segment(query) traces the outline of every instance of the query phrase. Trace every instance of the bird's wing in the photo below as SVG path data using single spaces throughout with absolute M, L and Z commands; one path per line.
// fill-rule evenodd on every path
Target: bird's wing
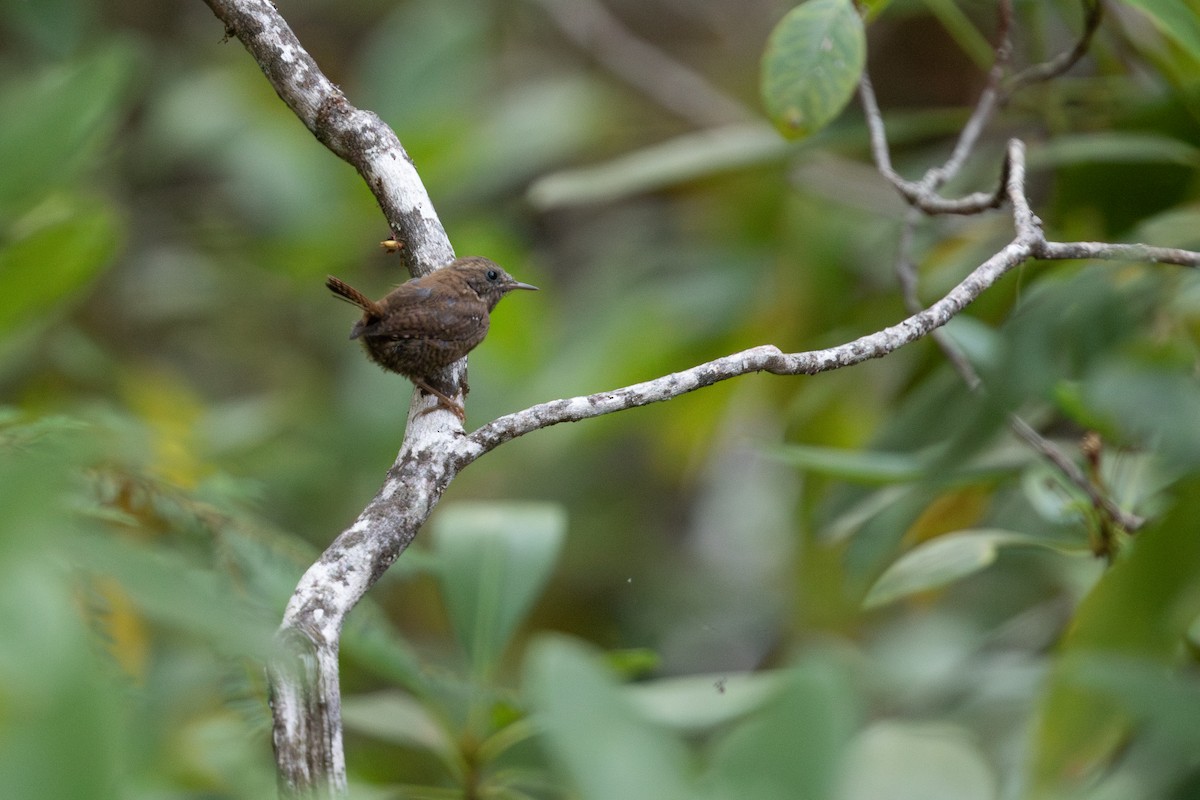
M 410 291 L 395 292 L 387 298 L 385 317 L 364 326 L 359 336 L 395 339 L 435 339 L 447 341 L 471 341 L 487 330 L 488 318 L 486 306 L 475 297 L 467 299 L 438 287 L 412 286 Z

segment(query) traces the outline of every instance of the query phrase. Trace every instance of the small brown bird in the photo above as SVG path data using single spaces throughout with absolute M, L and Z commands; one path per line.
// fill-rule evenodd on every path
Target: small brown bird
M 517 281 L 498 265 L 483 257 L 463 257 L 428 275 L 405 282 L 378 301 L 372 301 L 361 292 L 333 276 L 327 278 L 326 285 L 336 295 L 363 310 L 363 317 L 353 327 L 350 339 L 361 339 L 369 357 L 384 369 L 401 374 L 423 390 L 435 396 L 461 419 L 465 419 L 464 408 L 435 386 L 441 369 L 464 357 L 484 339 L 489 327 L 489 314 L 505 294 L 515 289 L 534 290 L 538 288 Z

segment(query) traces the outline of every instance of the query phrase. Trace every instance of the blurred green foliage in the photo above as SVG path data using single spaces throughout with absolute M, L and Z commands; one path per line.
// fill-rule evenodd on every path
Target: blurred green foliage
M 1197 793 L 1200 436 L 1200 279 L 1178 268 L 1146 264 L 1029 264 L 946 328 L 984 378 L 985 394 L 968 392 L 931 341 L 850 370 L 808 378 L 745 377 L 657 406 L 536 433 L 501 447 L 457 479 L 429 528 L 349 620 L 342 647 L 348 765 L 362 797 L 809 798 L 1187 798 Z M 352 318 L 320 285 L 331 271 L 380 293 L 404 277 L 375 244 L 389 234 L 365 186 L 297 123 L 202 3 L 4 1 L 0 11 L 0 794 L 19 798 L 261 798 L 275 791 L 262 662 L 295 579 L 376 490 L 400 443 L 409 385 L 372 367 L 346 338 Z M 853 107 L 803 143 L 785 143 L 761 120 L 697 132 L 607 73 L 563 36 L 537 3 L 446 0 L 281 3 L 281 9 L 320 64 L 356 104 L 381 112 L 414 156 L 459 253 L 484 253 L 544 290 L 531 304 L 497 310 L 489 340 L 471 357 L 471 424 L 542 400 L 617 387 L 767 341 L 792 351 L 834 344 L 897 321 L 904 313 L 892 267 L 905 208 L 870 167 L 861 117 Z M 1066 76 L 1021 92 L 1002 111 L 950 192 L 991 186 L 1007 136 L 1030 143 L 1030 196 L 1051 237 L 1200 247 L 1200 58 L 1193 0 L 1114 1 L 1089 56 Z M 871 2 L 866 49 L 900 170 L 911 178 L 944 157 L 980 86 L 995 22 L 992 2 Z M 632 3 L 606 3 L 628 29 L 753 106 L 765 42 L 791 3 Z M 926 301 L 938 296 L 1012 235 L 1005 213 L 923 223 L 912 244 Z M 1104 438 L 1093 476 L 1122 507 L 1151 521 L 1135 536 L 1112 530 L 1083 494 L 1007 432 L 1007 413 L 1018 412 L 1074 455 L 1086 430 Z M 1081 3 L 1017 1 L 1015 63 L 1027 65 L 1072 45 Z M 1117 543 L 1112 568 L 1092 552 Z

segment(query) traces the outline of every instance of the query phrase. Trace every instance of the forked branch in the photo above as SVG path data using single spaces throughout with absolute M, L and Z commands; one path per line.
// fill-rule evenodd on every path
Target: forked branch
M 997 189 L 954 200 L 935 195 L 967 158 L 1000 97 L 999 83 L 1008 54 L 1005 32 L 988 87 L 947 163 L 917 183 L 906 182 L 891 168 L 882 121 L 867 79 L 862 94 L 880 171 L 925 213 L 975 213 L 1009 204 L 1013 217 L 1014 239 L 974 269 L 944 297 L 895 324 L 836 347 L 788 354 L 772 344 L 760 346 L 645 382 L 592 395 L 549 401 L 497 419 L 468 434 L 448 411 L 423 414 L 416 403 L 411 406 L 403 444 L 378 493 L 301 578 L 285 612 L 279 638 L 282 653 L 270 669 L 275 748 L 282 792 L 288 797 L 342 796 L 346 790 L 338 674 L 338 646 L 345 617 L 411 542 L 459 471 L 502 443 L 553 424 L 581 420 L 673 398 L 720 381 L 758 371 L 781 375 L 813 375 L 884 356 L 939 329 L 1014 267 L 1036 260 L 1092 258 L 1148 261 L 1200 267 L 1200 253 L 1146 245 L 1048 241 L 1026 197 L 1024 144 L 1009 141 Z M 453 251 L 422 182 L 394 132 L 373 113 L 355 108 L 321 72 L 269 0 L 205 0 L 230 34 L 243 42 L 279 95 L 321 142 L 359 171 L 378 200 L 411 272 L 420 275 L 452 260 Z M 1012 0 L 1001 0 L 1001 28 L 1007 30 Z

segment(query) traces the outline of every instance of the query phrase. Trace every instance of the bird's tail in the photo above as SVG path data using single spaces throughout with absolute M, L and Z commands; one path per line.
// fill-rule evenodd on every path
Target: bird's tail
M 370 299 L 361 292 L 338 278 L 329 275 L 326 280 L 326 286 L 338 297 L 360 308 L 369 315 L 376 316 L 382 316 L 382 310 L 378 303 Z

